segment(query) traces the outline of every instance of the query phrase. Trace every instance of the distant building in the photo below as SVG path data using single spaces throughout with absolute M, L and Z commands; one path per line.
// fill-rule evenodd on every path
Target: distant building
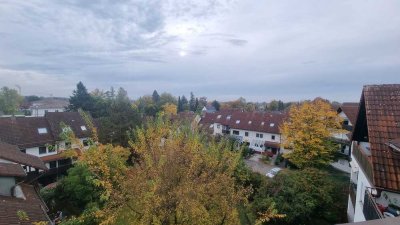
M 82 117 L 78 112 L 47 112 L 44 117 L 4 117 L 0 118 L 0 141 L 17 146 L 20 151 L 29 155 L 40 157 L 44 161 L 46 166 L 50 170 L 46 174 L 46 178 L 40 179 L 45 183 L 51 182 L 53 180 L 59 175 L 65 173 L 68 168 L 72 165 L 73 159 L 64 157 L 61 152 L 67 149 L 74 148 L 78 154 L 83 150 L 79 147 L 63 140 L 60 136 L 64 129 L 71 129 L 79 140 L 84 149 L 88 147 L 91 134 L 88 126 Z M 60 126 L 63 123 L 65 127 Z
M 350 148 L 351 150 L 351 136 L 353 129 L 357 116 L 358 111 L 359 103 L 343 103 L 337 110 L 338 115 L 343 119 L 342 129 L 346 131 L 345 133 L 341 133 L 333 135 L 333 140 L 337 143 L 339 147 L 338 151 L 342 156 L 338 160 L 338 161 L 332 164 L 336 168 L 342 170 L 342 171 L 350 173 L 351 168 L 349 162 L 350 157 L 351 153 Z
M 202 112 L 203 113 L 213 113 L 217 111 L 215 107 L 211 105 L 207 105 L 203 107 Z
M 350 222 L 366 221 L 388 217 L 395 217 L 399 216 L 400 208 L 400 84 L 396 85 L 374 85 L 364 86 L 361 97 L 360 105 L 352 137 L 351 160 L 351 173 L 348 206 L 348 217 Z
M 0 142 L 0 224 L 32 224 L 36 222 L 46 222 L 51 225 L 51 221 L 47 215 L 48 208 L 41 199 L 37 191 L 36 185 L 28 184 L 27 172 L 23 169 L 27 167 L 43 171 L 47 170 L 43 162 L 37 157 L 28 155 L 21 152 L 14 146 Z
M 275 153 L 281 149 L 281 135 L 278 127 L 282 124 L 286 114 L 278 112 L 252 112 L 230 111 L 220 111 L 213 113 L 205 113 L 200 121 L 200 125 L 214 135 L 230 135 L 243 143 L 247 143 L 249 147 L 259 152 L 270 151 Z
M 64 98 L 45 98 L 37 101 L 33 101 L 29 107 L 29 111 L 31 112 L 31 116 L 38 117 L 42 117 L 44 116 L 46 112 L 64 112 L 66 108 L 69 104 L 69 100 Z

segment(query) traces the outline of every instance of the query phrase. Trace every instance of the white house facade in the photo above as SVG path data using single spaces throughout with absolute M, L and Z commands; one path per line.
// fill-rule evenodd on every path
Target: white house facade
M 260 152 L 271 151 L 275 153 L 281 149 L 281 135 L 279 129 L 279 127 L 287 114 L 276 112 L 264 113 L 258 112 L 221 111 L 213 113 L 207 113 L 201 118 L 200 125 L 207 128 L 213 135 L 229 135 L 235 138 L 242 143 L 247 143 L 251 149 Z

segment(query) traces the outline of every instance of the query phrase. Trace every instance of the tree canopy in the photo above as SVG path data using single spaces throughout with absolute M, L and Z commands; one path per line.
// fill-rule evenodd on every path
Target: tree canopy
M 14 115 L 19 109 L 19 107 L 23 100 L 23 97 L 19 94 L 17 90 L 8 88 L 9 87 L 4 87 L 0 89 L 0 113 L 6 114 L 10 114 Z
M 337 149 L 335 144 L 331 140 L 332 135 L 336 133 L 342 132 L 341 127 L 341 119 L 328 103 L 320 99 L 315 100 L 310 102 L 305 102 L 298 105 L 293 105 L 290 109 L 289 116 L 282 126 L 281 131 L 283 138 L 283 143 L 285 147 L 291 150 L 289 153 L 283 156 L 288 159 L 299 168 L 325 166 L 332 160 Z

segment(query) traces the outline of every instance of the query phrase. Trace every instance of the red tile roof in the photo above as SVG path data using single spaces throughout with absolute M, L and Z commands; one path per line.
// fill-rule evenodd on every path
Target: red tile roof
M 365 86 L 362 93 L 360 109 L 360 114 L 357 120 L 355 131 L 360 133 L 362 132 L 357 130 L 365 123 L 361 120 L 366 117 L 368 137 L 371 147 L 371 151 L 372 155 L 371 159 L 373 168 L 373 182 L 376 187 L 397 191 L 400 191 L 400 154 L 391 149 L 387 144 L 390 140 L 394 140 L 400 137 L 400 84 L 393 85 L 375 85 Z
M 236 112 L 228 111 L 220 111 L 213 113 L 205 113 L 200 122 L 200 124 L 209 125 L 209 124 L 218 123 L 223 125 L 228 126 L 232 129 L 239 129 L 243 130 L 280 134 L 279 128 L 283 122 L 287 115 L 287 114 L 279 112 L 246 112 L 234 111 Z
M 0 225 L 21 224 L 31 225 L 34 222 L 39 222 L 41 221 L 50 222 L 46 213 L 47 208 L 44 204 L 40 199 L 38 195 L 33 186 L 25 184 L 20 184 L 21 188 L 26 198 L 26 200 L 14 197 L 4 196 L 0 196 Z M 25 212 L 29 219 L 29 221 L 24 220 L 20 220 L 17 214 L 20 211 Z
M 47 168 L 44 164 L 42 160 L 38 157 L 24 153 L 19 150 L 17 146 L 11 145 L 6 143 L 0 142 L 0 159 L 4 159 L 13 162 L 28 166 L 30 166 L 38 169 L 47 170 Z
M 13 177 L 25 177 L 26 175 L 25 171 L 24 170 L 21 166 L 22 165 L 11 163 L 0 163 L 0 176 Z
M 346 102 L 348 103 L 344 103 L 339 107 L 338 112 L 342 112 L 343 111 L 344 113 L 348 118 L 353 126 L 355 125 L 358 113 L 359 103 L 354 103 Z

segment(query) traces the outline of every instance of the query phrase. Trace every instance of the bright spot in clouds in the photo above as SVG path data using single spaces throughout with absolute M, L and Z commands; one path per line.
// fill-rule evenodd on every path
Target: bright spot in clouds
M 179 54 L 182 58 L 183 57 L 187 55 L 187 52 L 186 52 L 182 50 L 179 52 Z

